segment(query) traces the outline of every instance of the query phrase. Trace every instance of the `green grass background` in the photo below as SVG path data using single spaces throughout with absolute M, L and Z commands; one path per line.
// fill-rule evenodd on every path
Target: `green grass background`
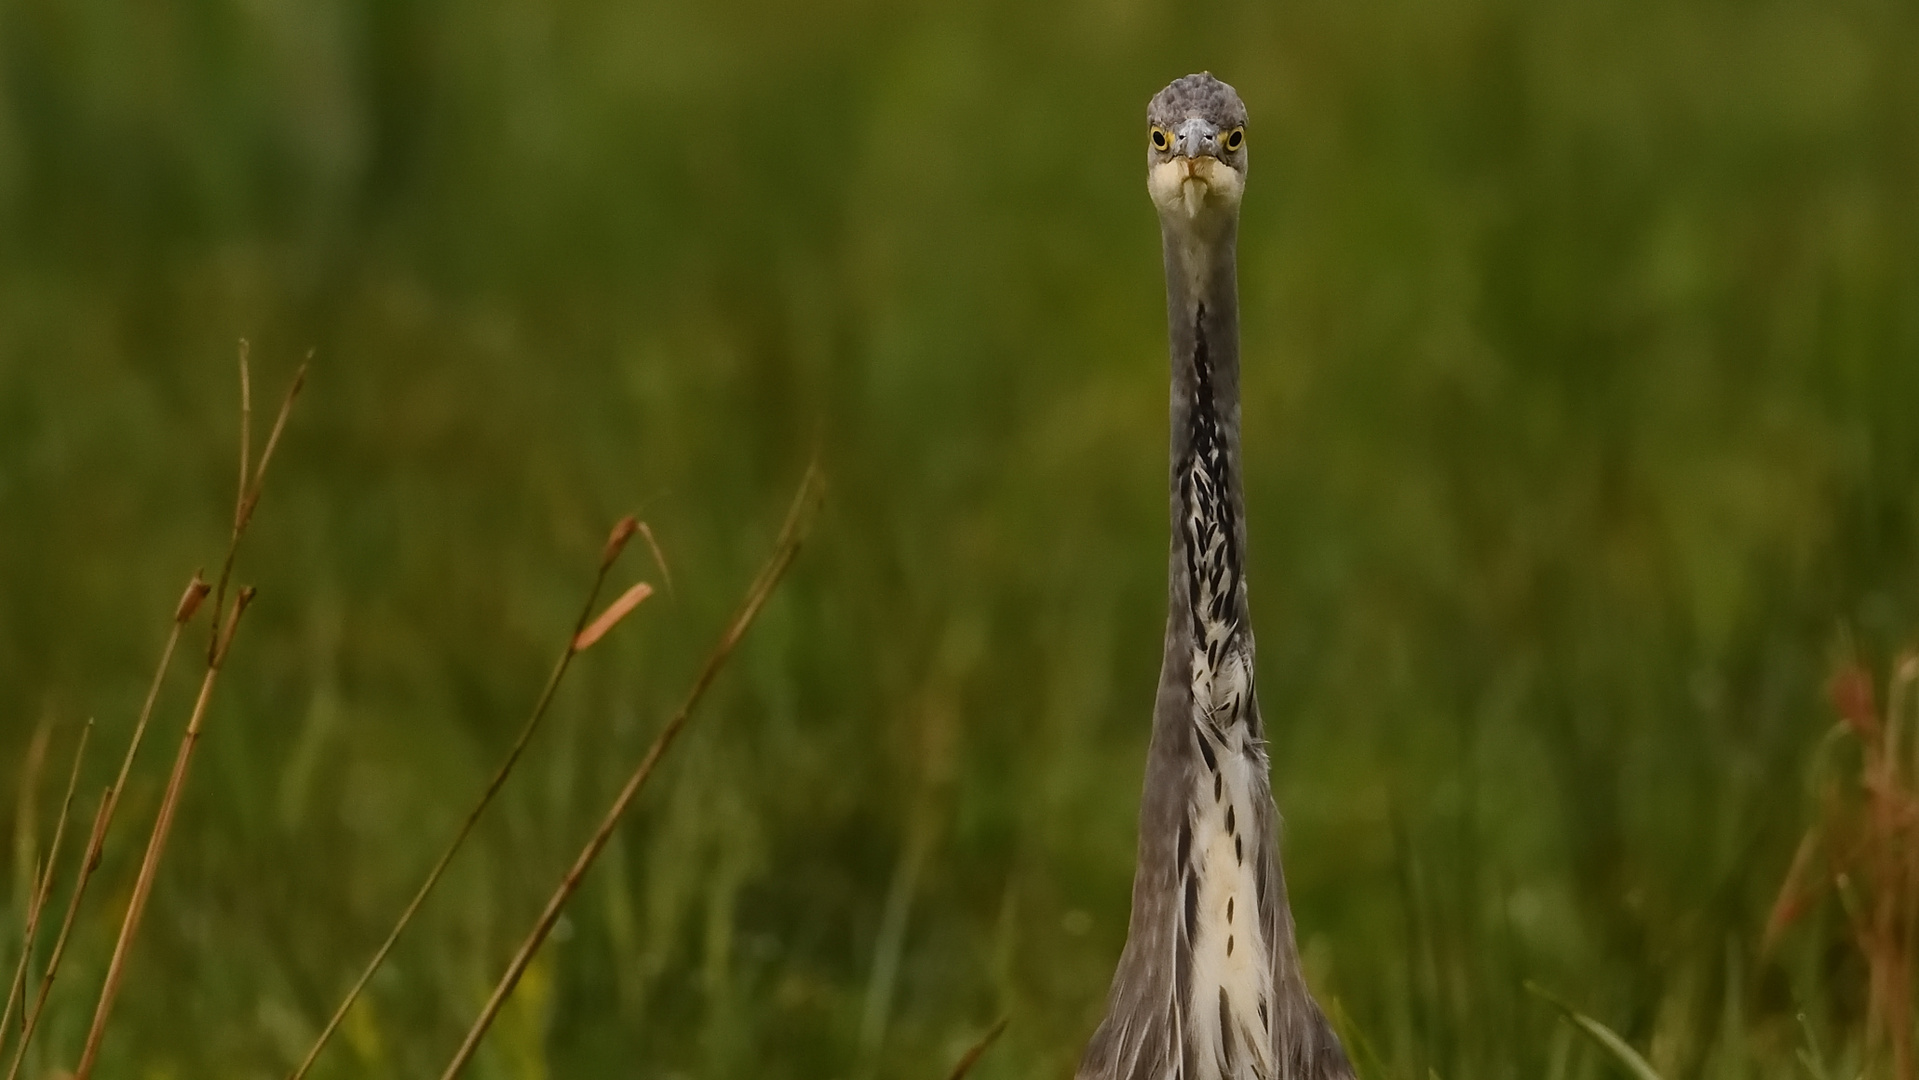
M 77 816 L 112 775 L 181 585 L 224 548 L 236 439 L 235 339 L 252 339 L 261 412 L 310 346 L 318 353 L 239 570 L 261 589 L 215 704 L 101 1066 L 114 1078 L 278 1077 L 294 1063 L 504 753 L 566 635 L 609 523 L 635 510 L 655 527 L 676 583 L 580 661 L 525 762 L 324 1061 L 324 1077 L 435 1076 L 544 898 L 683 689 L 764 552 L 815 446 L 832 487 L 807 551 L 575 902 L 476 1061 L 473 1077 L 936 1078 L 996 1016 L 1013 1018 L 976 1078 L 1070 1076 L 1124 936 L 1138 788 L 1163 620 L 1165 355 L 1157 229 L 1143 187 L 1143 104 L 1170 77 L 1208 67 L 1237 85 L 1254 117 L 1241 255 L 1251 587 L 1293 900 L 1312 982 L 1343 1018 L 1368 1078 L 1600 1077 L 1610 1067 L 1519 986 L 1532 977 L 1618 1029 L 1672 1079 L 1797 1076 L 1801 1009 L 1831 1054 L 1857 1029 L 1862 973 L 1823 918 L 1762 962 L 1757 933 L 1806 815 L 1805 762 L 1830 719 L 1820 686 L 1844 637 L 1879 659 L 1914 632 L 1919 581 L 1919 8 L 1892 0 L 1288 0 L 1282 3 L 473 0 L 0 1 L 0 746 L 13 762 L 43 718 L 57 724 L 36 822 L 44 836 L 77 724 L 99 720 Z M 170 682 L 28 1071 L 73 1063 L 196 678 L 190 662 Z

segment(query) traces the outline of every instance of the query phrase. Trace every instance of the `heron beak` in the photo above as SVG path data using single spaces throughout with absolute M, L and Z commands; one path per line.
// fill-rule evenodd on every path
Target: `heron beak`
M 1179 197 L 1189 217 L 1198 216 L 1214 186 L 1216 172 L 1220 167 L 1217 127 L 1204 119 L 1192 118 L 1180 123 L 1175 133 L 1174 163 L 1180 168 Z
M 1173 152 L 1175 157 L 1187 159 L 1189 174 L 1199 158 L 1218 158 L 1219 151 L 1217 127 L 1204 119 L 1191 118 L 1182 122 L 1176 130 Z

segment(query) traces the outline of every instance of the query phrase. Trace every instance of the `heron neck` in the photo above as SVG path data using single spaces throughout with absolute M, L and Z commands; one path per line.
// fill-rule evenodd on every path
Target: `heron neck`
M 1228 217 L 1208 233 L 1198 232 L 1177 221 L 1162 220 L 1170 339 L 1170 506 L 1173 538 L 1169 587 L 1169 632 L 1190 607 L 1196 552 L 1193 525 L 1196 516 L 1224 533 L 1226 570 L 1238 584 L 1245 542 L 1240 453 L 1239 337 L 1235 258 L 1237 221 Z M 1231 609 L 1219 613 L 1244 624 L 1244 589 L 1224 589 Z

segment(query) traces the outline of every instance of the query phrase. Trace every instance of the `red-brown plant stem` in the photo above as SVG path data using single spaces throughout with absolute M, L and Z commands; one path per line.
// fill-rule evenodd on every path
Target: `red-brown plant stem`
M 592 642 L 580 643 L 607 575 L 638 526 L 630 515 L 616 523 L 604 547 L 595 578 L 561 654 L 533 708 L 508 753 L 413 897 L 402 911 L 396 923 L 344 997 L 289 1080 L 303 1080 L 364 989 L 397 942 L 519 760 L 551 704 L 571 661 Z
M 1886 711 L 1879 713 L 1869 670 L 1857 662 L 1842 664 L 1827 687 L 1841 722 L 1833 731 L 1848 732 L 1860 743 L 1862 759 L 1857 785 L 1861 801 L 1855 808 L 1835 784 L 1825 787 L 1820 820 L 1811 827 L 1794 858 L 1768 922 L 1766 947 L 1807 910 L 1816 893 L 1835 886 L 1847 925 L 1868 972 L 1864 1048 L 1869 1072 L 1877 1069 L 1884 1049 L 1891 1055 L 1889 1076 L 1897 1080 L 1914 1080 L 1912 1016 L 1915 950 L 1919 950 L 1919 761 L 1908 761 L 1904 738 L 1919 752 L 1918 716 L 1910 714 L 1906 704 L 1919 677 L 1919 655 L 1907 651 L 1895 663 Z M 1812 854 L 1823 849 L 1826 873 L 1814 878 Z
M 805 533 L 821 483 L 816 463 L 808 468 L 776 542 L 775 549 L 748 590 L 741 607 L 702 666 L 681 707 L 654 740 L 639 765 L 614 800 L 590 840 L 573 863 L 509 965 L 442 1076 L 442 1080 L 452 1080 L 470 1060 L 484 1034 L 552 928 L 564 906 L 610 838 L 626 810 L 654 770 L 796 556 Z
M 74 1070 L 74 1080 L 86 1080 L 91 1075 L 111 1010 L 124 974 L 130 948 L 139 926 L 168 837 L 211 696 L 241 619 L 255 593 L 250 587 L 239 590 L 203 680 L 176 758 L 136 880 L 135 887 L 118 936 L 80 1062 Z
M 1900 742 L 1903 720 L 1901 709 L 1909 673 L 1903 662 L 1892 678 L 1889 705 L 1882 720 L 1859 726 L 1865 751 L 1861 785 L 1867 798 L 1857 857 L 1865 879 L 1869 909 L 1853 915 L 1854 930 L 1869 971 L 1867 1042 L 1869 1055 L 1883 1036 L 1892 1055 L 1892 1075 L 1900 1080 L 1912 1079 L 1911 1038 L 1911 946 L 1902 917 L 1908 897 L 1919 885 L 1907 875 L 1913 832 L 1914 801 L 1910 777 L 1902 775 Z M 1870 716 L 1870 696 L 1865 701 Z
M 1002 1017 L 959 1059 L 947 1080 L 962 1080 L 1001 1034 L 1009 1023 L 1010 1017 Z
M 83 728 L 76 748 L 73 764 L 50 847 L 30 900 L 21 954 L 11 983 L 4 1011 L 0 1011 L 0 1047 L 4 1046 L 15 1008 L 25 989 L 25 982 L 40 918 L 49 895 L 61 848 L 81 765 L 93 724 L 90 718 Z

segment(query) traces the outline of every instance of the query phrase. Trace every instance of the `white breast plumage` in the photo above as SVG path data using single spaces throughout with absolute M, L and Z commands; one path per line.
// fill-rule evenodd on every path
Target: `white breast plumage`
M 1183 895 L 1190 978 L 1182 1015 L 1192 1070 L 1183 1080 L 1266 1080 L 1274 1075 L 1270 1010 L 1272 963 L 1258 904 L 1259 844 L 1266 842 L 1255 828 L 1257 809 L 1265 798 L 1265 755 L 1249 720 L 1253 687 L 1250 639 L 1240 621 L 1244 609 L 1235 525 L 1227 501 L 1228 467 L 1219 419 L 1213 408 L 1202 313 L 1196 326 L 1195 391 L 1190 448 L 1183 483 L 1191 647 L 1189 670 L 1193 732 L 1204 768 L 1195 770 Z
M 1229 650 L 1211 679 L 1214 696 L 1211 702 L 1195 693 L 1193 721 L 1196 737 L 1210 742 L 1209 767 L 1195 774 L 1189 874 L 1194 875 L 1188 910 L 1192 980 L 1185 1015 L 1197 1080 L 1262 1080 L 1273 1075 L 1270 1028 L 1271 960 L 1258 908 L 1259 837 L 1254 830 L 1257 800 L 1264 799 L 1263 753 L 1250 743 L 1249 725 L 1233 721 L 1236 702 L 1244 700 L 1245 654 Z M 1196 673 L 1201 659 L 1196 648 L 1194 660 Z

